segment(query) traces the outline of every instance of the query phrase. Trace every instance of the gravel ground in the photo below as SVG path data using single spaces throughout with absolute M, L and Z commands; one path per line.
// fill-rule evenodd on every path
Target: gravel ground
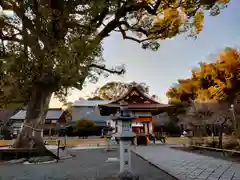
M 112 152 L 106 152 L 102 149 L 93 149 L 91 150 L 76 150 L 72 153 L 76 155 L 74 158 L 60 161 L 57 163 L 49 164 L 27 165 L 20 164 L 10 165 L 4 165 L 0 166 L 0 180 L 93 180 L 104 179 L 104 177 L 108 177 L 113 175 L 119 172 L 119 162 L 106 162 L 107 158 L 112 157 L 118 157 L 120 153 L 116 151 Z M 139 175 L 141 180 L 175 180 L 174 178 L 162 171 L 154 167 L 147 162 L 138 157 L 134 154 L 132 154 L 132 166 L 133 172 Z

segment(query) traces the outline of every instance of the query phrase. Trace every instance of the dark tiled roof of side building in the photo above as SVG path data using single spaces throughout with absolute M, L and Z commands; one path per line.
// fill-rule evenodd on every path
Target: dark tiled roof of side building
M 49 108 L 46 116 L 46 119 L 53 120 L 59 119 L 61 116 L 63 112 L 64 111 L 60 108 Z M 26 116 L 26 110 L 22 110 L 20 111 L 14 115 L 10 117 L 12 118 L 9 119 L 14 120 L 24 120 Z
M 5 123 L 3 124 L 7 123 L 10 118 L 21 110 L 21 108 L 13 108 L 11 109 L 0 109 L 0 122 Z

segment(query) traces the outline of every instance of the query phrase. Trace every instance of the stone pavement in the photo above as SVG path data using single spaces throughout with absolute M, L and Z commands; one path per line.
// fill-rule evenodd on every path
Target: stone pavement
M 148 146 L 137 146 L 132 149 L 135 153 L 151 163 L 156 166 L 180 180 L 240 180 L 240 164 L 224 160 L 212 158 L 213 157 L 203 156 L 198 154 L 190 153 L 178 150 L 172 149 L 166 145 L 152 145 Z

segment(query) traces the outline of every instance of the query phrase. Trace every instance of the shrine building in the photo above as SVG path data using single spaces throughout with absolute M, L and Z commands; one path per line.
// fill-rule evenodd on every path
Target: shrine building
M 128 109 L 132 111 L 137 118 L 133 121 L 132 126 L 132 131 L 136 133 L 138 135 L 142 134 L 149 135 L 155 133 L 154 131 L 154 127 L 153 118 L 162 113 L 172 111 L 174 106 L 166 104 L 162 104 L 154 100 L 144 93 L 138 88 L 139 87 L 134 86 L 130 88 L 129 88 L 128 92 L 116 100 L 110 102 L 106 104 L 104 104 L 98 105 L 100 113 L 103 116 L 109 116 L 114 115 L 119 111 L 120 107 L 120 101 L 124 101 L 128 103 Z M 117 132 L 117 122 L 113 122 L 116 124 L 110 126 L 113 126 L 116 130 Z

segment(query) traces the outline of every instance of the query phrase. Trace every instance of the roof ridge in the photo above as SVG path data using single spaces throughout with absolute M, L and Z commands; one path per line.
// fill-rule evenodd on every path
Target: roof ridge
M 121 96 L 115 100 L 114 100 L 109 103 L 115 103 L 120 100 L 123 99 L 130 94 L 130 92 L 134 90 L 135 89 L 140 93 L 142 93 L 140 94 L 153 102 L 157 104 L 163 104 L 155 100 L 150 96 L 146 93 L 141 90 L 140 89 L 138 86 L 134 85 L 135 86 L 131 86 L 126 93 L 125 93 Z

